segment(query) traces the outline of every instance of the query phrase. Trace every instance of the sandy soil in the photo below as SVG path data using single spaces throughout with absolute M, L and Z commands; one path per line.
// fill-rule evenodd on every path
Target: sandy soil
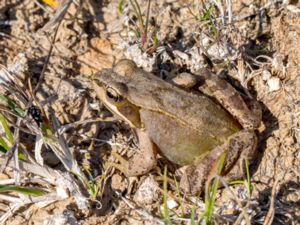
M 23 0 L 1 0 L 0 5 L 0 63 L 5 66 L 11 64 L 19 53 L 25 53 L 28 60 L 28 70 L 22 88 L 29 91 L 28 79 L 34 88 L 41 74 L 58 24 L 57 35 L 43 81 L 36 94 L 35 101 L 45 108 L 45 117 L 50 113 L 46 110 L 51 106 L 61 125 L 110 115 L 89 87 L 83 84 L 78 78 L 88 76 L 104 68 L 110 68 L 118 59 L 127 58 L 134 60 L 139 66 L 163 78 L 168 78 L 179 72 L 194 72 L 203 67 L 207 67 L 229 80 L 238 80 L 238 86 L 259 101 L 262 111 L 262 122 L 257 132 L 259 140 L 257 155 L 251 165 L 251 178 L 254 189 L 250 197 L 244 184 L 218 190 L 214 219 L 217 224 L 248 224 L 237 220 L 241 214 L 240 204 L 244 204 L 252 224 L 300 224 L 300 185 L 299 181 L 300 169 L 300 127 L 300 74 L 300 3 L 296 1 L 234 1 L 231 7 L 220 0 L 221 6 L 214 5 L 208 1 L 156 1 L 151 1 L 147 48 L 142 47 L 143 40 L 133 31 L 138 29 L 136 17 L 128 1 L 124 1 L 122 13 L 118 0 L 106 1 L 73 1 L 60 23 L 52 19 L 56 17 L 55 9 L 41 1 Z M 112 159 L 110 143 L 117 144 L 117 150 L 128 156 L 132 155 L 137 147 L 127 126 L 123 123 L 103 122 L 84 123 L 65 134 L 68 145 L 81 168 L 89 168 L 93 177 L 97 179 L 105 173 L 106 179 L 97 197 L 97 201 L 92 202 L 89 212 L 83 212 L 78 209 L 72 197 L 42 207 L 32 204 L 20 209 L 6 220 L 6 224 L 155 224 L 164 221 L 160 211 L 163 205 L 163 184 L 162 179 L 164 164 L 168 165 L 168 177 L 173 179 L 174 166 L 162 159 L 158 163 L 159 168 L 148 175 L 136 178 L 127 178 L 117 170 L 104 168 L 105 162 Z M 179 195 L 173 185 L 169 185 L 168 196 L 173 224 L 188 224 L 187 220 L 182 219 L 182 209 L 185 218 L 190 218 L 191 211 L 196 201 L 196 214 L 200 216 L 203 211 L 203 198 L 188 196 L 183 201 L 183 208 L 180 207 Z M 58 170 L 64 170 L 58 160 L 49 149 L 44 149 L 44 159 L 49 166 Z M 0 200 L 0 217 L 4 212 L 9 202 Z M 139 4 L 143 13 L 147 10 L 146 0 Z M 32 143 L 22 136 L 27 146 L 32 148 Z M 93 151 L 86 151 L 92 146 Z

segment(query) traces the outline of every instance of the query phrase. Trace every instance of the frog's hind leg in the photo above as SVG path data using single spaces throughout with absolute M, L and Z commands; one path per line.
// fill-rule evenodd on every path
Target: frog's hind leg
M 257 138 L 254 132 L 245 130 L 243 130 L 233 135 L 222 145 L 217 147 L 199 161 L 197 161 L 192 165 L 188 166 L 180 182 L 180 188 L 186 193 L 193 194 L 201 193 L 204 189 L 206 181 L 214 177 L 217 173 L 220 161 L 221 155 L 226 152 L 226 156 L 222 170 L 222 175 L 224 175 L 226 180 L 231 180 L 241 178 L 244 174 L 245 163 L 244 165 L 245 159 L 250 160 L 252 159 L 255 152 L 257 142 Z
M 258 141 L 255 132 L 246 130 L 242 130 L 235 135 L 234 134 L 235 138 L 231 139 L 230 138 L 231 142 L 228 147 L 228 152 L 226 157 L 226 161 L 225 165 L 223 169 L 223 173 L 227 181 L 231 181 L 237 179 L 239 179 L 246 175 L 246 160 L 250 164 L 255 156 L 257 148 L 257 143 Z
M 251 99 L 245 97 L 246 99 L 242 98 L 241 94 L 229 83 L 225 80 L 212 73 L 206 68 L 202 68 L 194 74 L 186 73 L 180 74 L 171 80 L 171 83 L 184 89 L 197 89 L 206 95 L 213 99 L 221 105 L 235 118 L 236 118 L 243 128 L 250 129 L 254 129 L 258 127 L 260 123 L 261 119 L 261 109 L 258 103 Z
M 247 98 L 248 99 L 243 99 L 240 92 L 237 91 L 230 83 L 214 74 L 212 74 L 208 69 L 204 68 L 197 72 L 198 76 L 202 77 L 203 81 L 202 80 L 202 85 L 199 86 L 199 90 L 205 94 L 213 98 L 218 102 L 232 115 L 239 121 L 243 128 L 248 129 L 254 129 L 258 127 L 260 123 L 261 119 L 261 109 L 257 101 Z
M 147 173 L 156 166 L 156 146 L 149 138 L 146 133 L 140 130 L 136 130 L 136 134 L 138 139 L 139 144 L 140 152 L 135 154 L 133 157 L 128 160 L 127 160 L 118 154 L 117 152 L 113 151 L 112 154 L 119 162 L 120 163 L 107 162 L 106 165 L 107 166 L 115 167 L 125 174 L 125 175 L 129 177 L 142 175 Z

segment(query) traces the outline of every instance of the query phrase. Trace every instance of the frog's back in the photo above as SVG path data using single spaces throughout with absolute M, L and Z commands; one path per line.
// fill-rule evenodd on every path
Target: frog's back
M 137 73 L 133 83 L 131 79 L 127 81 L 127 86 L 132 90 L 129 92 L 130 98 L 134 101 L 136 98 L 136 104 L 143 104 L 141 108 L 146 108 L 155 111 L 160 111 L 161 113 L 165 113 L 179 120 L 190 128 L 195 129 L 199 132 L 221 137 L 225 139 L 240 129 L 240 126 L 227 111 L 208 97 L 200 93 L 198 94 L 188 92 L 170 84 L 149 73 L 141 72 L 143 73 Z M 142 102 L 138 101 L 143 98 Z
M 128 76 L 122 76 L 113 72 L 112 70 L 104 70 L 99 77 L 99 80 L 107 84 L 117 82 L 125 84 L 128 90 L 128 94 L 127 98 L 136 105 L 148 110 L 162 113 L 177 119 L 187 126 L 198 131 L 202 135 L 209 135 L 223 140 L 242 128 L 240 126 L 227 111 L 208 97 L 200 93 L 198 94 L 190 93 L 177 87 L 172 85 L 149 73 L 137 68 L 134 73 Z

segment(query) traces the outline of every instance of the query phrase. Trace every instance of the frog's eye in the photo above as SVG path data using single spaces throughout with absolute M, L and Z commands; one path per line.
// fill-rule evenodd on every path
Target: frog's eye
M 121 102 L 123 99 L 123 97 L 114 89 L 110 87 L 109 86 L 106 90 L 106 95 L 107 97 L 115 102 Z

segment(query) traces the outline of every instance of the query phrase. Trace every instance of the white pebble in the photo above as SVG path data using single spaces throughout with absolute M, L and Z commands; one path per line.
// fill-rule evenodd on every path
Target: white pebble
M 268 70 L 263 70 L 262 73 L 262 78 L 265 82 L 266 81 L 270 79 L 272 75 L 271 74 Z
M 178 205 L 178 204 L 175 200 L 171 199 L 169 200 L 167 200 L 167 205 L 168 209 L 173 209 L 177 207 Z M 162 212 L 164 209 L 164 205 L 161 205 L 160 207 Z
M 281 86 L 280 79 L 277 77 L 270 77 L 272 78 L 268 79 L 267 83 L 269 87 L 269 90 L 270 92 L 279 90 Z
M 174 50 L 173 53 L 174 55 L 179 57 L 184 60 L 187 61 L 189 60 L 189 55 L 185 53 L 178 50 Z
M 171 199 L 167 201 L 167 205 L 169 209 L 172 209 L 177 207 L 178 205 L 178 204 L 175 200 Z

